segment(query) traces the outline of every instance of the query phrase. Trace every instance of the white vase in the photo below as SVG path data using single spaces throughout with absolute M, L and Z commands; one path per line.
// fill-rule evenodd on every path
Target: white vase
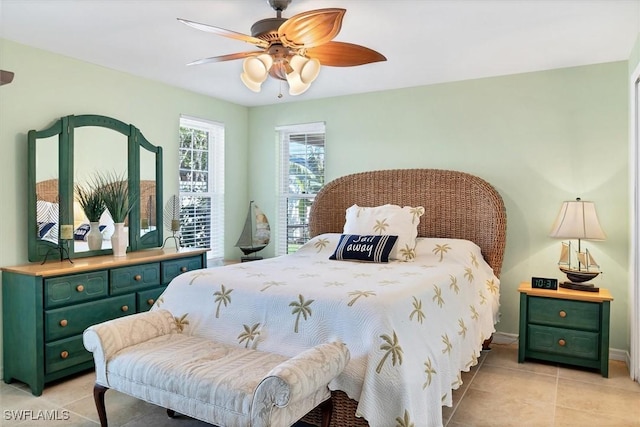
M 118 257 L 122 256 L 126 256 L 126 251 L 128 244 L 128 237 L 125 231 L 124 227 L 124 223 L 115 223 L 114 226 L 115 229 L 111 237 L 111 242 L 113 251 L 113 255 Z
M 87 234 L 86 239 L 88 243 L 89 250 L 100 250 L 102 247 L 103 236 L 99 228 L 99 222 L 90 222 L 90 229 Z

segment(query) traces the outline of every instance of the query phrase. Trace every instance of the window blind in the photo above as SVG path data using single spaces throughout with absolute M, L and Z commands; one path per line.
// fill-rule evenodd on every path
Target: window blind
M 185 247 L 210 248 L 208 258 L 215 262 L 223 259 L 224 255 L 224 124 L 183 116 L 180 120 L 179 171 L 180 223 L 181 244 Z
M 284 126 L 275 128 L 279 135 L 279 168 L 278 215 L 276 237 L 276 254 L 280 255 L 294 252 L 310 238 L 308 224 L 310 208 L 317 192 L 324 185 L 325 153 L 325 123 L 311 123 L 298 125 Z

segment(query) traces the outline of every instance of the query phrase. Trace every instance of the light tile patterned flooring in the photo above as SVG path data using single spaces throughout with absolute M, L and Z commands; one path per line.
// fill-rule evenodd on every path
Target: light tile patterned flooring
M 604 378 L 598 373 L 580 369 L 528 361 L 523 364 L 517 364 L 517 346 L 493 344 L 491 351 L 483 353 L 479 364 L 468 373 L 463 374 L 464 385 L 454 393 L 454 407 L 443 407 L 443 418 L 446 426 L 453 427 L 486 426 L 583 427 L 598 426 L 625 427 L 640 426 L 640 385 L 630 380 L 626 365 L 619 361 L 610 361 L 610 378 Z M 40 398 L 32 396 L 26 386 L 20 383 L 6 384 L 0 382 L 0 426 L 97 426 L 98 421 L 92 395 L 94 375 L 90 373 L 47 386 Z M 164 409 L 140 401 L 114 391 L 107 391 L 106 404 L 110 426 L 143 427 L 203 427 L 209 425 L 202 422 L 182 417 L 169 420 Z M 58 418 L 57 421 L 38 419 L 40 415 Z M 22 422 L 16 418 L 22 413 Z M 417 421 L 414 427 L 423 427 Z

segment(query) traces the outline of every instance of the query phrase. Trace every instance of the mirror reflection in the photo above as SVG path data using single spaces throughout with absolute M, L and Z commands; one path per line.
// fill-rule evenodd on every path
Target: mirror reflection
M 74 253 L 105 249 L 111 249 L 111 237 L 115 228 L 113 220 L 108 210 L 104 209 L 97 215 L 92 211 L 95 206 L 90 204 L 83 206 L 79 191 L 84 191 L 86 195 L 94 194 L 97 189 L 96 177 L 100 174 L 115 174 L 127 180 L 127 151 L 128 137 L 122 134 L 107 128 L 92 126 L 76 128 L 74 132 L 74 171 L 73 236 Z
M 157 229 L 156 218 L 156 198 L 157 200 L 155 178 L 156 174 L 155 165 L 155 158 L 156 154 L 141 148 L 140 153 L 140 236 L 143 236 Z
M 47 241 L 57 245 L 58 241 L 59 227 L 59 190 L 58 179 L 59 175 L 58 136 L 56 135 L 51 137 L 39 139 L 37 143 L 38 146 L 35 158 L 36 198 L 36 223 L 37 225 L 36 236 L 37 240 Z

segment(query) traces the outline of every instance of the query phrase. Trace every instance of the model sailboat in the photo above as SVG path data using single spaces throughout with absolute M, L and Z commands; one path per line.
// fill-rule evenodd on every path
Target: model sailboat
M 560 258 L 558 264 L 561 271 L 566 274 L 569 280 L 574 283 L 582 283 L 594 278 L 600 274 L 599 267 L 590 252 L 586 249 L 577 251 L 576 254 L 578 260 L 578 264 L 577 268 L 571 266 L 571 242 L 562 242 L 562 246 Z
M 249 205 L 249 209 L 242 232 L 235 246 L 241 249 L 245 256 L 241 257 L 242 262 L 262 259 L 262 257 L 256 255 L 252 255 L 266 247 L 270 240 L 270 227 L 266 216 L 258 206 L 252 200 Z

